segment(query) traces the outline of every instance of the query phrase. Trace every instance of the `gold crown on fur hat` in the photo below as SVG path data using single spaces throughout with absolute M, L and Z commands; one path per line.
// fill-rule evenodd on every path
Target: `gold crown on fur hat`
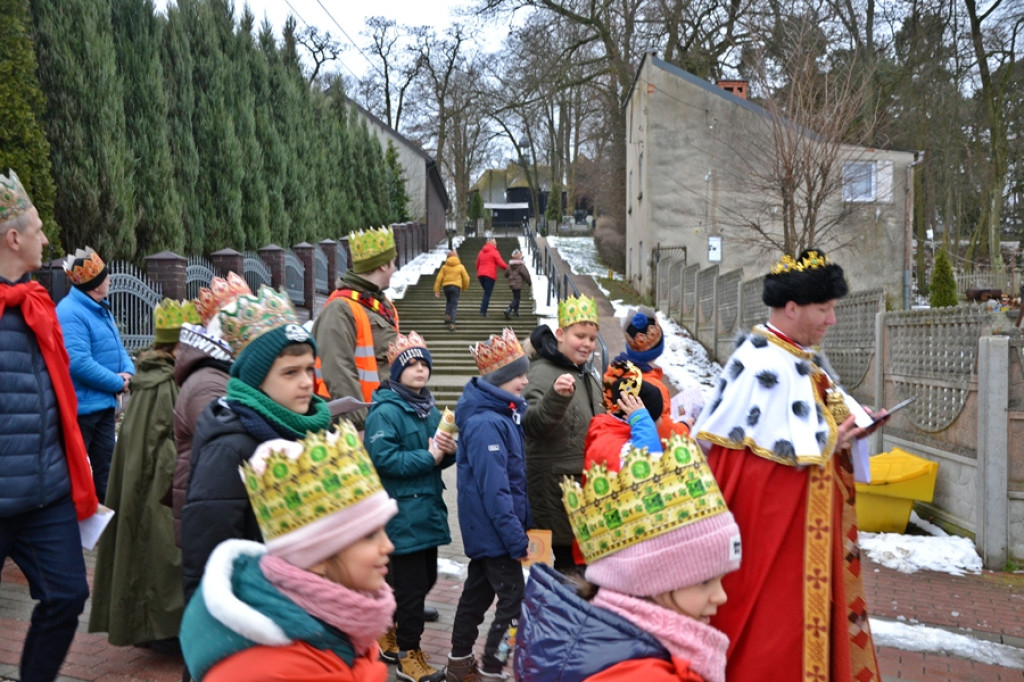
M 525 355 L 521 344 L 512 329 L 504 328 L 501 336 L 491 335 L 487 341 L 474 344 L 469 347 L 471 353 L 481 375 L 486 375 L 507 365 Z
M 153 317 L 155 330 L 180 330 L 184 323 L 199 324 L 199 318 L 194 304 L 190 301 L 176 301 L 165 297 L 154 310 Z
M 408 335 L 397 334 L 395 341 L 388 344 L 387 359 L 389 364 L 393 364 L 396 358 L 409 348 L 422 348 L 426 349 L 427 345 L 423 338 L 415 331 L 411 331 Z
M 278 292 L 268 286 L 262 285 L 257 295 L 241 295 L 221 309 L 217 317 L 220 323 L 222 338 L 228 342 L 236 358 L 254 340 L 265 333 L 279 327 L 299 324 L 295 311 L 287 295 L 282 292 Z M 309 337 L 308 333 L 299 338 L 294 341 L 306 341 Z
M 279 537 L 317 520 L 330 516 L 383 490 L 383 486 L 358 433 L 351 423 L 343 420 L 332 430 L 311 434 L 298 441 L 271 441 L 280 445 L 280 449 L 260 447 L 240 469 L 250 501 L 265 541 Z
M 725 501 L 698 444 L 693 439 L 676 434 L 670 438 L 663 454 L 650 455 L 646 449 L 631 448 L 623 459 L 619 473 L 609 472 L 604 464 L 597 464 L 586 472 L 586 482 L 584 486 L 566 476 L 561 484 L 563 503 L 580 548 L 587 564 L 637 543 L 655 537 L 690 523 L 728 511 Z
M 201 324 L 207 326 L 220 310 L 241 295 L 252 295 L 252 291 L 244 279 L 234 272 L 229 272 L 226 278 L 215 277 L 210 281 L 210 286 L 201 288 L 194 302 Z
M 378 228 L 370 228 L 365 231 L 354 231 L 349 234 L 349 246 L 353 261 L 364 261 L 396 248 L 394 233 L 390 227 L 382 226 Z
M 784 255 L 780 261 L 771 267 L 770 274 L 775 275 L 793 272 L 802 272 L 806 270 L 812 270 L 825 267 L 831 263 L 827 255 L 821 255 L 816 251 L 808 251 L 804 257 L 799 261 L 795 260 L 791 255 Z
M 599 325 L 599 316 L 595 299 L 582 295 L 578 297 L 568 297 L 558 302 L 558 323 L 560 328 L 565 329 L 575 323 L 591 323 L 595 325 Z
M 63 267 L 72 283 L 79 286 L 90 282 L 105 271 L 105 263 L 92 248 L 88 246 L 84 249 L 77 249 L 74 254 L 67 255 L 63 263 Z
M 14 170 L 9 168 L 9 176 L 0 175 L 0 223 L 18 217 L 32 208 L 33 204 Z

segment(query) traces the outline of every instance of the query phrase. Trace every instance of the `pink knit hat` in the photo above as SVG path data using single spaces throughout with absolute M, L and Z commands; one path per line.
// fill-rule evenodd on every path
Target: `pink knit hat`
M 740 532 L 698 444 L 688 436 L 672 435 L 663 453 L 649 454 L 647 449 L 631 448 L 622 459 L 619 472 L 611 471 L 602 463 L 588 469 L 584 485 L 567 478 L 563 483 L 563 502 L 581 552 L 588 564 L 585 574 L 587 580 L 601 587 L 636 596 L 651 596 L 694 585 L 738 569 L 741 557 Z
M 619 551 L 599 559 L 588 565 L 584 576 L 590 582 L 622 593 L 640 596 L 652 596 L 699 583 L 739 569 L 741 555 L 740 532 L 731 512 L 726 512 L 679 527 L 666 533 L 631 545 Z

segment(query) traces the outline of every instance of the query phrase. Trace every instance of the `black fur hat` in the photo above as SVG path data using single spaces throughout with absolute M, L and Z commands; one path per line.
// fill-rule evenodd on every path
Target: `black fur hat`
M 831 262 L 823 250 L 810 249 L 802 252 L 796 260 L 787 255 L 778 263 L 772 267 L 763 284 L 762 301 L 771 308 L 784 307 L 788 301 L 792 301 L 799 305 L 824 302 L 844 297 L 848 292 L 848 287 L 841 267 Z

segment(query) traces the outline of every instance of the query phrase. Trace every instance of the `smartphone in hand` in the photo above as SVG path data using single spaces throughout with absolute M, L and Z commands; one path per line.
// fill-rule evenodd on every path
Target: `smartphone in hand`
M 896 412 L 906 407 L 917 400 L 917 396 L 912 396 L 889 408 L 885 409 L 884 414 L 875 413 L 872 418 L 872 425 L 875 424 Z

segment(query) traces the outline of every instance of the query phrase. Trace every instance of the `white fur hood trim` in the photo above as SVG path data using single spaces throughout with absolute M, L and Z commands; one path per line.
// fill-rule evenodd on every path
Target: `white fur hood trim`
M 206 608 L 212 617 L 236 633 L 261 645 L 274 646 L 285 646 L 293 642 L 272 619 L 237 598 L 232 591 L 231 579 L 234 561 L 239 556 L 261 556 L 268 551 L 263 544 L 247 540 L 231 539 L 223 542 L 215 548 L 207 562 L 204 574 L 202 592 Z

